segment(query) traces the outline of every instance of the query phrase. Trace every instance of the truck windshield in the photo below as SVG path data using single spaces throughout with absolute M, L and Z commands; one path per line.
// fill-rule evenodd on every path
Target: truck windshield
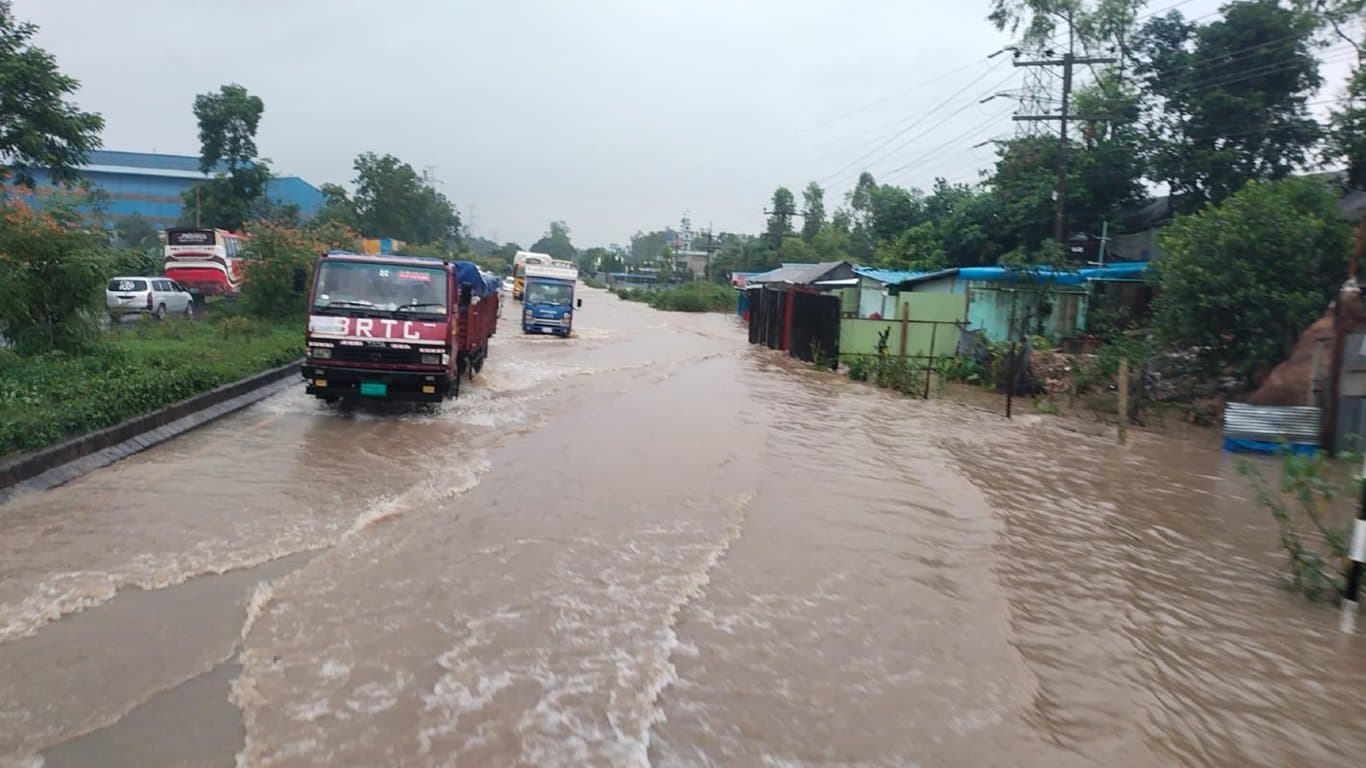
M 531 283 L 526 289 L 526 302 L 532 304 L 570 305 L 572 297 L 572 287 L 568 285 L 539 283 Z
M 366 308 L 389 312 L 402 311 L 408 314 L 447 314 L 447 281 L 445 271 L 441 269 L 379 263 L 339 261 L 323 261 L 318 275 L 313 306 L 314 310 L 325 310 L 332 307 L 349 309 Z

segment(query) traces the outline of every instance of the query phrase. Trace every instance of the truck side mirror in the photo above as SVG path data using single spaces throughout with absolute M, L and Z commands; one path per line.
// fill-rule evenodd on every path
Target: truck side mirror
M 576 306 L 577 308 L 581 308 L 583 303 L 581 298 L 580 297 L 577 301 Z

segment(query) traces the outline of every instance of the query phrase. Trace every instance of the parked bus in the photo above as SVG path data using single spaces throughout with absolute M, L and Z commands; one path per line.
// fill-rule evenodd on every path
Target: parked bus
M 173 228 L 166 230 L 164 250 L 165 261 L 163 270 L 166 276 L 187 289 L 198 303 L 211 294 L 234 297 L 240 293 L 244 273 L 245 241 L 243 237 L 226 230 L 201 228 L 185 229 Z
M 518 251 L 515 256 L 514 265 L 514 272 L 513 299 L 522 300 L 525 284 L 525 269 L 528 264 L 545 265 L 550 265 L 553 260 L 551 256 L 547 254 L 523 251 Z

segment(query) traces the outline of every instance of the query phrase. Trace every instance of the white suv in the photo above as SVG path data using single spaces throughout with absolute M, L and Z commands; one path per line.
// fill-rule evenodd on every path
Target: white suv
M 112 320 L 117 322 L 126 314 L 149 314 L 159 319 L 164 319 L 170 314 L 178 314 L 189 318 L 193 313 L 193 298 L 189 292 L 170 279 L 153 277 L 114 277 L 108 283 L 106 289 L 106 308 Z

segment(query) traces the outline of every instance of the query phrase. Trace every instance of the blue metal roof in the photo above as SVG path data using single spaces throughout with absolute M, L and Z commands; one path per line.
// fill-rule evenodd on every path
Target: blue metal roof
M 894 270 L 863 266 L 856 266 L 852 269 L 857 274 L 885 284 L 898 284 L 910 281 L 917 281 L 928 278 L 952 274 L 957 270 L 947 269 L 928 271 Z
M 1090 267 L 1073 270 L 1061 269 L 1045 266 L 1033 266 L 1017 268 L 997 266 L 965 267 L 927 274 L 902 280 L 902 284 L 919 282 L 954 275 L 963 280 L 979 282 L 1030 283 L 1049 283 L 1057 285 L 1081 285 L 1090 280 L 1141 280 L 1149 267 L 1149 262 L 1119 262 L 1097 267 Z

